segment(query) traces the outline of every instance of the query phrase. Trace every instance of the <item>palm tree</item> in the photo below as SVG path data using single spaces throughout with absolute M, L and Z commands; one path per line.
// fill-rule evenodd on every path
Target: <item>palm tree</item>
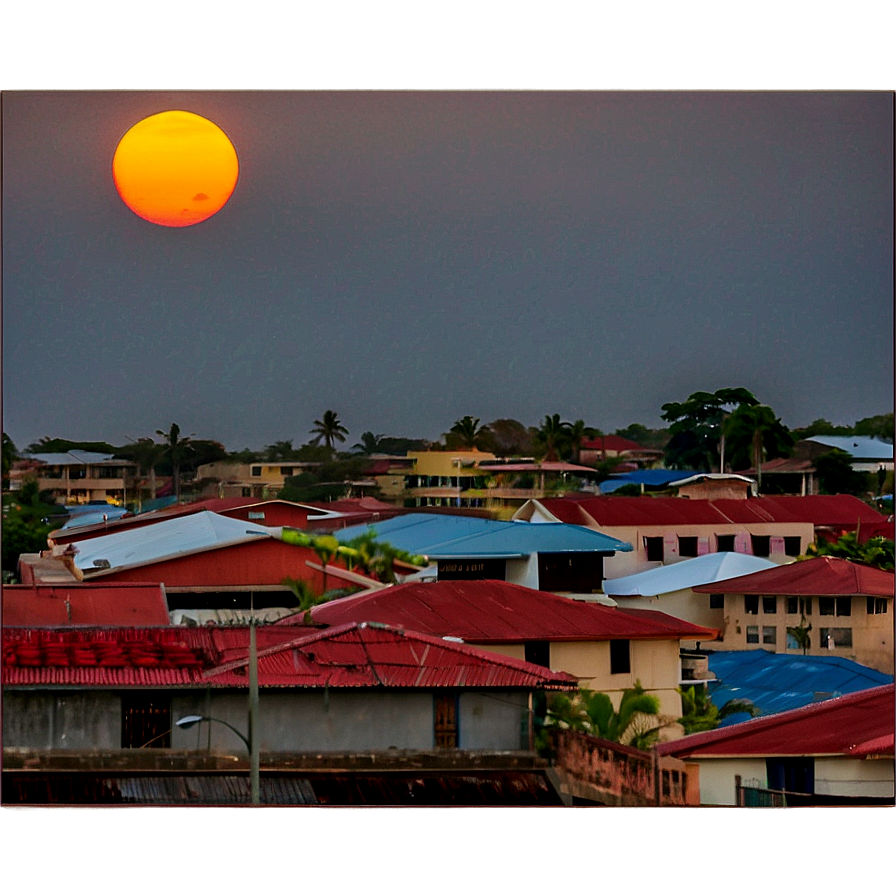
M 281 440 L 265 447 L 263 455 L 264 460 L 271 462 L 295 460 L 296 451 L 291 440 Z
M 157 443 L 150 437 L 142 437 L 127 448 L 127 453 L 137 464 L 141 475 L 148 475 L 150 482 L 151 499 L 156 500 L 156 467 L 166 451 L 166 445 Z
M 327 448 L 332 452 L 336 442 L 344 442 L 349 430 L 340 423 L 336 411 L 326 410 L 322 419 L 314 421 L 315 426 L 310 432 L 317 435 L 312 441 L 312 445 L 318 445 L 322 440 Z
M 2 436 L 2 486 L 5 490 L 8 486 L 9 473 L 12 465 L 18 456 L 18 451 L 11 437 L 3 431 Z
M 568 438 L 571 459 L 579 463 L 579 454 L 583 443 L 587 440 L 599 436 L 600 432 L 594 428 L 586 426 L 582 419 L 578 419 L 569 425 Z
M 485 427 L 479 427 L 480 419 L 466 415 L 460 419 L 456 421 L 446 435 L 446 441 L 450 442 L 449 447 L 458 448 L 474 449 L 485 431 Z
M 745 461 L 750 457 L 757 476 L 758 484 L 761 491 L 761 467 L 763 459 L 786 456 L 794 444 L 792 436 L 769 406 L 742 404 L 729 414 L 722 425 L 722 434 L 727 445 L 731 450 L 731 462 L 735 469 L 746 465 Z
M 382 434 L 375 434 L 370 431 L 366 431 L 361 435 L 359 444 L 358 442 L 352 447 L 359 450 L 364 454 L 373 454 L 380 450 L 382 440 L 386 437 Z
M 157 430 L 156 434 L 165 439 L 163 454 L 167 454 L 172 464 L 173 475 L 176 500 L 180 501 L 180 471 L 182 463 L 192 451 L 191 436 L 180 437 L 180 428 L 176 423 L 172 423 L 168 432 Z
M 536 433 L 536 442 L 544 449 L 544 461 L 558 461 L 559 453 L 569 441 L 571 424 L 561 421 L 559 413 L 550 416 L 546 415 L 543 423 Z

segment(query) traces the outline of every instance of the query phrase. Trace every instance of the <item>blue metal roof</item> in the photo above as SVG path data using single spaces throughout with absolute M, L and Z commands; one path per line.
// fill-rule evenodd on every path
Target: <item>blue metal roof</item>
M 612 474 L 612 478 L 601 483 L 600 488 L 602 494 L 608 494 L 627 484 L 636 484 L 651 487 L 664 487 L 670 483 L 696 475 L 696 471 L 683 470 L 648 469 L 646 470 L 636 470 L 624 473 Z
M 719 680 L 708 685 L 712 702 L 721 709 L 730 699 L 749 700 L 764 715 L 790 710 L 833 696 L 846 694 L 894 682 L 894 677 L 844 658 L 835 656 L 809 656 L 773 653 L 762 649 L 739 651 L 718 651 L 709 654 L 709 669 Z M 743 720 L 743 716 L 732 716 L 722 721 L 725 726 Z
M 385 541 L 402 550 L 436 559 L 476 557 L 505 558 L 528 556 L 533 553 L 576 552 L 601 552 L 632 551 L 630 544 L 584 527 L 562 523 L 532 523 L 520 521 L 505 521 L 445 514 L 408 514 L 372 524 L 349 527 L 333 534 L 343 543 L 372 530 L 378 540 Z

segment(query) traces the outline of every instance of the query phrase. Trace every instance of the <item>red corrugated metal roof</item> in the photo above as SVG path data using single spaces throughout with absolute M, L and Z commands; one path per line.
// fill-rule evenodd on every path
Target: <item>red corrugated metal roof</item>
M 848 495 L 812 496 L 782 496 L 751 498 L 742 500 L 730 499 L 709 500 L 705 499 L 607 496 L 547 498 L 539 499 L 539 503 L 561 521 L 594 527 L 626 527 L 676 525 L 746 524 L 763 522 L 782 523 L 811 523 L 815 526 L 845 526 L 855 528 L 858 521 L 875 522 L 885 518 L 858 498 Z
M 259 683 L 271 687 L 369 687 L 374 686 L 428 688 L 448 687 L 565 689 L 576 685 L 576 679 L 567 674 L 427 635 L 367 622 L 342 625 L 312 635 L 305 634 L 258 654 Z M 248 659 L 244 658 L 207 672 L 204 677 L 211 684 L 232 686 L 246 684 Z
M 621 452 L 638 452 L 652 449 L 646 449 L 642 446 L 632 441 L 616 435 L 606 435 L 587 440 L 582 443 L 582 448 L 593 450 L 603 450 Z
M 314 608 L 311 612 L 314 622 L 335 625 L 367 621 L 383 623 L 440 636 L 452 636 L 479 643 L 512 643 L 533 640 L 582 640 L 700 638 L 711 640 L 716 632 L 654 611 L 639 613 L 576 600 L 510 583 L 492 580 L 418 582 L 392 586 L 375 592 L 342 598 Z
M 168 626 L 170 622 L 164 591 L 160 583 L 86 584 L 74 583 L 66 586 L 50 585 L 9 585 L 2 588 L 2 619 L 5 626 L 107 625 Z
M 859 595 L 894 597 L 894 573 L 833 557 L 817 557 L 710 584 L 694 586 L 693 591 L 704 593 L 836 596 Z
M 693 735 L 658 745 L 660 754 L 680 757 L 741 756 L 880 755 L 894 756 L 894 685 L 890 684 L 813 704 L 796 709 Z

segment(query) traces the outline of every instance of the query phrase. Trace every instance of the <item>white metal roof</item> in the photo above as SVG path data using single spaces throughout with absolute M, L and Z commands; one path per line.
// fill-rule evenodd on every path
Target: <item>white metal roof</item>
M 654 596 L 686 589 L 694 586 L 722 581 L 777 566 L 773 561 L 753 555 L 731 552 L 717 552 L 678 562 L 621 578 L 604 581 L 603 588 L 605 594 L 617 596 Z
M 246 542 L 262 538 L 280 538 L 283 528 L 260 526 L 206 511 L 157 522 L 151 525 L 120 531 L 74 543 L 76 550 L 75 563 L 81 570 L 88 571 L 138 566 L 214 548 Z

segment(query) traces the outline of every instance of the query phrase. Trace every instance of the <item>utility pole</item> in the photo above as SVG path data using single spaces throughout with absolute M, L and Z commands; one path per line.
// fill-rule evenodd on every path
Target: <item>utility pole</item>
M 254 614 L 254 594 L 250 591 L 249 650 L 249 724 L 250 772 L 250 789 L 252 805 L 260 805 L 260 790 L 259 749 L 260 731 L 258 723 L 258 707 L 259 703 L 258 680 L 258 666 L 255 619 Z

